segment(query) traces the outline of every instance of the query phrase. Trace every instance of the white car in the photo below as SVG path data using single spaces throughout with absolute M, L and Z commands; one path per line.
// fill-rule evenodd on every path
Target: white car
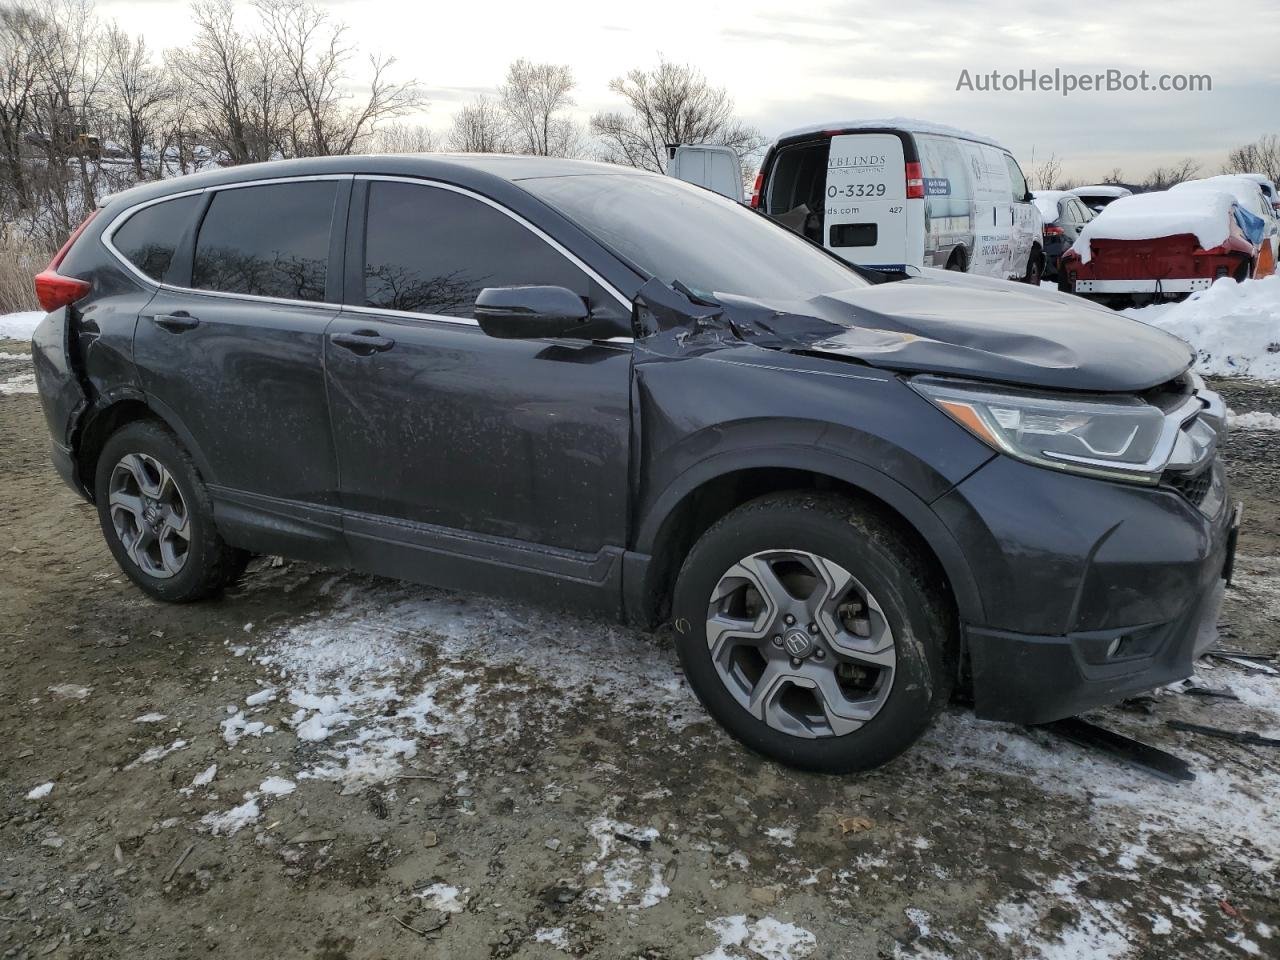
M 1119 198 L 1132 195 L 1132 191 L 1127 188 L 1113 184 L 1098 184 L 1072 188 L 1069 192 L 1081 198 L 1086 205 L 1095 212 L 1099 212 L 1109 204 Z
M 767 150 L 750 204 L 850 262 L 884 271 L 903 272 L 928 265 L 996 277 L 1038 282 L 1044 267 L 1042 223 L 1018 164 L 1010 152 L 990 138 L 926 121 L 895 118 L 827 123 L 786 132 Z
M 1257 182 L 1260 186 L 1263 193 L 1271 204 L 1276 213 L 1280 217 L 1280 193 L 1275 182 L 1262 174 L 1254 173 L 1244 173 L 1238 175 Z

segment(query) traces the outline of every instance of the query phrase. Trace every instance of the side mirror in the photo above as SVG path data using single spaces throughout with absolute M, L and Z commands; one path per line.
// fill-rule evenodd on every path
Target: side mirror
M 473 314 L 484 333 L 495 338 L 512 339 L 529 339 L 584 336 L 589 339 L 590 313 L 584 299 L 566 288 L 558 286 L 485 287 L 476 298 Z

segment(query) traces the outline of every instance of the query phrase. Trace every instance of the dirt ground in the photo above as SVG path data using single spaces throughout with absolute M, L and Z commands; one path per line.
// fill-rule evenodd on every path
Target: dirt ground
M 119 574 L 102 541 L 94 511 L 60 483 L 47 462 L 45 429 L 20 345 L 0 346 L 0 954 L 5 958 L 313 957 L 322 960 L 413 957 L 540 958 L 1201 957 L 1280 956 L 1280 752 L 1171 730 L 1172 718 L 1280 736 L 1280 678 L 1242 664 L 1204 661 L 1199 680 L 1238 695 L 1235 701 L 1170 691 L 1090 718 L 1185 756 L 1198 774 L 1194 784 L 1167 783 L 1041 731 L 979 721 L 953 707 L 921 744 L 890 766 L 863 776 L 827 777 L 795 773 L 751 755 L 717 731 L 685 687 L 668 640 L 577 617 L 264 558 L 220 601 L 178 608 L 148 600 Z M 1247 508 L 1238 577 L 1224 611 L 1224 644 L 1262 654 L 1280 651 L 1280 431 L 1236 432 L 1226 444 L 1235 491 Z M 1280 389 L 1221 384 L 1236 410 L 1280 412 Z

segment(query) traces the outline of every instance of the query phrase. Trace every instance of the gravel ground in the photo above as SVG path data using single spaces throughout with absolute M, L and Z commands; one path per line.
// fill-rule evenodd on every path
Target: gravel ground
M 1279 752 L 1171 731 L 1167 719 L 1280 733 L 1280 678 L 1238 664 L 1205 662 L 1200 681 L 1234 690 L 1234 702 L 1170 692 L 1090 717 L 1187 757 L 1198 775 L 1194 784 L 1170 785 L 1040 731 L 976 721 L 958 706 L 907 756 L 872 774 L 830 778 L 788 771 L 743 751 L 706 719 L 684 684 L 668 639 L 577 617 L 264 558 L 220 601 L 180 608 L 149 601 L 117 573 L 89 508 L 58 482 L 47 462 L 45 429 L 35 396 L 22 392 L 25 345 L 0 346 L 0 857 L 0 957 L 112 957 L 518 958 L 1083 957 L 1248 957 L 1280 954 Z M 1280 521 L 1275 477 L 1280 431 L 1235 432 L 1226 444 L 1235 495 L 1247 504 L 1238 580 L 1224 611 L 1225 643 L 1258 652 L 1280 651 Z M 1229 381 L 1220 385 L 1236 412 L 1280 411 L 1280 389 Z

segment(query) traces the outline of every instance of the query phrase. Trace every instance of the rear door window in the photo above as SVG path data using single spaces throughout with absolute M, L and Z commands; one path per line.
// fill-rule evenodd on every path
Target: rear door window
M 201 198 L 198 193 L 147 206 L 133 214 L 111 237 L 111 244 L 136 267 L 153 280 L 162 281 L 170 265 L 179 242 L 196 214 Z
M 221 190 L 215 195 L 201 225 L 195 248 L 192 282 L 193 288 L 303 301 L 324 301 L 330 242 L 330 228 L 337 189 L 337 181 L 300 181 Z
M 565 287 L 587 298 L 591 292 L 588 275 L 532 231 L 503 212 L 475 198 L 444 189 L 396 181 L 370 181 L 365 238 L 364 305 L 384 309 L 452 317 L 472 317 L 476 297 L 483 288 L 519 285 L 553 285 Z

